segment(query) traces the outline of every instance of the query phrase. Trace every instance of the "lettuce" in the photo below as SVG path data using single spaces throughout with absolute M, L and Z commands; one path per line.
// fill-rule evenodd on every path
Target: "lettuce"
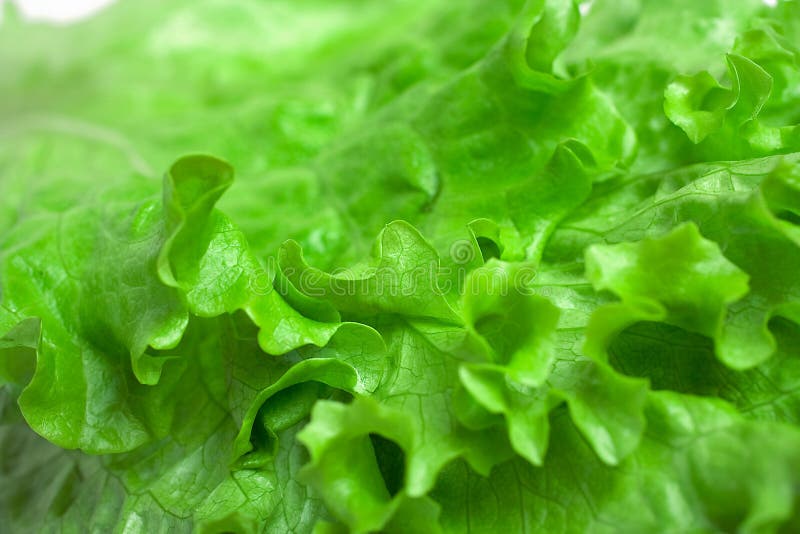
M 57 29 L 21 21 L 8 7 L 0 33 L 0 509 L 0 522 L 9 532 L 793 532 L 800 525 L 800 3 L 784 0 L 771 7 L 757 0 L 577 2 L 566 0 L 431 2 L 337 0 L 154 2 L 121 2 L 92 20 Z

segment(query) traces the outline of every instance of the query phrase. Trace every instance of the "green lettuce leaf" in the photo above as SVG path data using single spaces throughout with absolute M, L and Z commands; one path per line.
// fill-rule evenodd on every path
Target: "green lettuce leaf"
M 120 1 L 91 19 L 58 27 L 26 20 L 6 3 L 0 33 L 0 530 L 12 532 L 393 533 L 526 532 L 792 532 L 800 530 L 800 9 L 797 0 L 631 0 L 363 1 L 356 0 Z

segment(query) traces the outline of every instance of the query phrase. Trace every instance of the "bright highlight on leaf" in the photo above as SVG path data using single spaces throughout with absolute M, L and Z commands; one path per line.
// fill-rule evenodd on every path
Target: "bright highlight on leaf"
M 800 6 L 793 0 L 636 1 L 502 0 L 489 2 L 312 0 L 156 2 L 121 1 L 91 20 L 57 28 L 6 18 L 0 32 L 0 528 L 10 532 L 397 532 L 792 532 L 800 530 Z

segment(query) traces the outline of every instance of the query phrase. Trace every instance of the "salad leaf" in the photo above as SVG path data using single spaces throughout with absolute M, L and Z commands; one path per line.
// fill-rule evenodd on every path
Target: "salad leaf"
M 795 0 L 625 1 L 519 0 L 444 2 L 324 0 L 120 2 L 93 18 L 60 28 L 24 20 L 9 7 L 0 28 L 0 467 L 0 522 L 9 532 L 792 532 L 800 529 L 800 101 L 800 4 Z

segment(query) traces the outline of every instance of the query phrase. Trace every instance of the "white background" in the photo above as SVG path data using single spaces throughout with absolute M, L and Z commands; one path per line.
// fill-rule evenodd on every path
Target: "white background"
M 13 0 L 21 13 L 27 18 L 32 20 L 49 21 L 59 23 L 67 23 L 87 17 L 113 2 L 115 0 Z M 0 5 L 4 2 L 9 0 L 0 0 Z

